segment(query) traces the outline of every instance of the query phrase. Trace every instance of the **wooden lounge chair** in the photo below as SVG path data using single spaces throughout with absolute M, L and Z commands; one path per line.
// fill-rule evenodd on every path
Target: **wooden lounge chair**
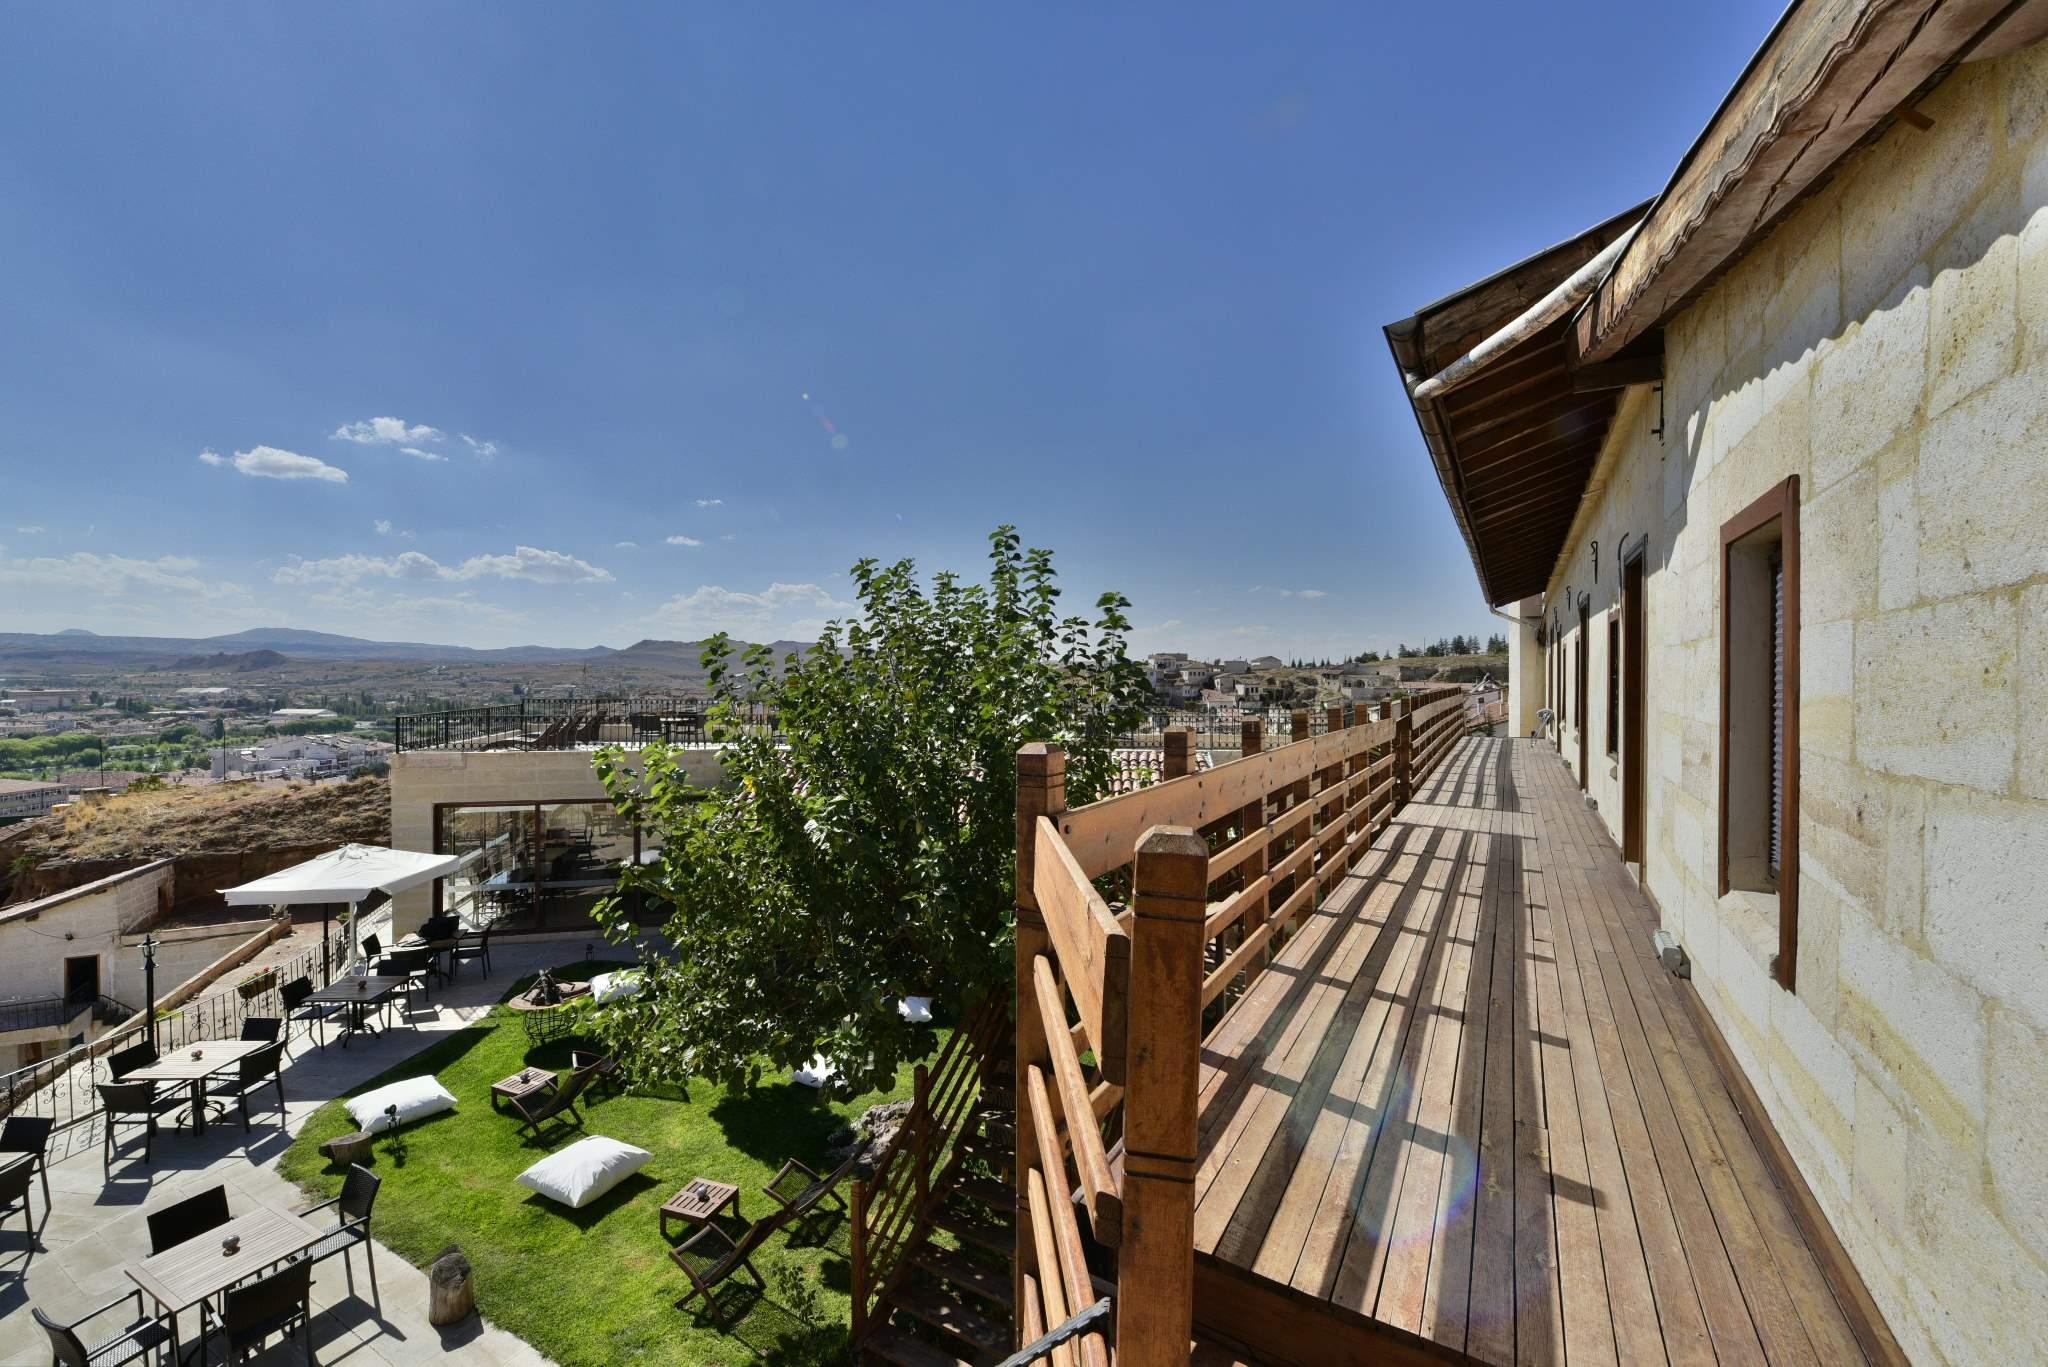
M 619 1065 L 614 1057 L 581 1050 L 572 1050 L 570 1054 L 570 1066 L 574 1069 L 590 1069 L 594 1072 L 593 1087 L 601 1085 L 615 1095 L 619 1088 Z
M 765 1291 L 765 1280 L 751 1261 L 752 1254 L 760 1249 L 770 1237 L 796 1217 L 787 1206 L 754 1223 L 737 1242 L 715 1224 L 706 1224 L 680 1245 L 670 1250 L 672 1259 L 690 1280 L 693 1289 L 676 1303 L 678 1309 L 685 1308 L 699 1295 L 704 1297 L 707 1315 L 723 1330 L 731 1327 L 717 1304 L 715 1288 L 735 1272 L 744 1269 L 760 1289 Z
M 830 1174 L 821 1175 L 796 1158 L 789 1159 L 764 1189 L 769 1198 L 790 1213 L 793 1225 L 807 1228 L 811 1214 L 823 1203 L 830 1200 L 843 1215 L 850 1214 L 845 1201 L 836 1191 L 836 1187 L 853 1170 L 854 1158 L 850 1157 Z
M 531 1139 L 539 1139 L 545 1126 L 566 1114 L 576 1127 L 581 1128 L 585 1121 L 574 1103 L 598 1073 L 594 1065 L 573 1070 L 558 1086 L 531 1096 L 510 1098 L 510 1104 L 522 1119 L 517 1131 Z

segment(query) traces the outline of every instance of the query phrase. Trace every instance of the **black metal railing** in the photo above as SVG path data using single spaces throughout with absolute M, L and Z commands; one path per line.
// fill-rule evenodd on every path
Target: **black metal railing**
M 90 1121 L 100 1112 L 96 1084 L 111 1081 L 106 1055 L 148 1040 L 151 1023 L 134 1010 L 111 998 L 95 995 L 85 1000 L 101 1023 L 126 1022 L 84 1045 L 0 1075 L 0 1118 L 16 1114 L 50 1117 L 60 1131 Z M 285 1015 L 278 993 L 282 986 L 303 975 L 322 983 L 323 949 L 337 967 L 348 962 L 349 928 L 345 922 L 331 930 L 324 944 L 318 942 L 282 964 L 259 970 L 268 981 L 262 990 L 245 994 L 238 983 L 251 975 L 240 974 L 235 983 L 174 1008 L 160 1010 L 154 1023 L 157 1050 L 164 1054 L 198 1041 L 237 1037 L 246 1017 Z
M 397 751 L 448 750 L 489 751 L 569 750 L 611 745 L 633 748 L 655 742 L 671 745 L 711 745 L 726 737 L 712 720 L 704 698 L 644 695 L 628 697 L 529 700 L 395 717 L 394 741 Z M 775 735 L 775 717 L 758 707 L 744 711 L 726 728 Z
M 0 1033 L 63 1027 L 94 1006 L 98 994 L 90 990 L 75 990 L 68 994 L 0 1002 Z

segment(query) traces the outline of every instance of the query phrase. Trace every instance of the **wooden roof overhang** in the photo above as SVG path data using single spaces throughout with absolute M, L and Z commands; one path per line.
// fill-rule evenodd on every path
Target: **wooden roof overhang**
M 1847 156 L 1884 133 L 1899 118 L 1927 127 L 1912 108 L 1960 63 L 1998 56 L 2048 35 L 2048 0 L 1795 0 L 1747 67 L 1659 197 L 1448 297 L 1385 329 L 1429 450 L 1489 602 L 1497 606 L 1544 590 L 1586 489 L 1622 385 L 1661 378 L 1662 327 L 1829 178 Z M 1414 389 L 1515 319 L 1639 221 L 1641 225 L 1582 303 L 1448 392 L 1418 400 Z
M 1640 205 L 1384 328 L 1444 490 L 1489 602 L 1498 606 L 1543 590 L 1582 497 L 1619 398 L 1618 385 L 1643 376 L 1645 362 L 1655 365 L 1657 343 L 1640 342 L 1622 364 L 1589 373 L 1574 372 L 1569 353 L 1570 313 L 1562 315 L 1495 359 L 1477 376 L 1436 398 L 1414 398 L 1416 386 L 1521 316 L 1642 218 Z

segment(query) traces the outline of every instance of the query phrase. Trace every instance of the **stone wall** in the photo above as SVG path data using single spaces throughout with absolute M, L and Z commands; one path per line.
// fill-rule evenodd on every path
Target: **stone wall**
M 390 773 L 393 841 L 395 848 L 434 851 L 434 808 L 455 803 L 478 805 L 602 799 L 606 796 L 594 770 L 592 751 L 465 752 L 457 751 L 414 751 L 395 755 Z M 393 933 L 397 937 L 417 928 L 432 912 L 431 887 L 411 890 L 394 898 Z M 717 749 L 678 750 L 679 763 L 694 782 L 712 787 L 724 780 Z M 637 763 L 637 755 L 628 754 L 628 762 Z
M 1921 106 L 1933 128 L 1895 127 L 1666 327 L 1666 436 L 1660 440 L 1654 391 L 1630 390 L 1618 412 L 1593 487 L 1545 597 L 1575 629 L 1577 595 L 1591 592 L 1589 795 L 1619 837 L 1620 772 L 1605 753 L 1607 613 L 1618 608 L 1617 544 L 1648 535 L 1647 887 L 1693 959 L 1695 984 L 1904 1347 L 1916 1362 L 2048 1362 L 2048 1104 L 2048 645 L 2048 48 L 2037 46 L 1993 62 L 1964 65 Z M 1770 978 L 1776 904 L 1748 893 L 1718 897 L 1719 526 L 1790 473 L 1801 477 L 1800 914 L 1796 995 Z M 1547 694 L 1548 660 L 1536 658 L 1522 674 Z M 1576 767 L 1577 728 L 1566 728 L 1562 754 Z

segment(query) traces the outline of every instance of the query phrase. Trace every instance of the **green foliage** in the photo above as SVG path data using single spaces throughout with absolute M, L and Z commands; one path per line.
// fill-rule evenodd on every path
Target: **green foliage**
M 96 734 L 81 732 L 67 732 L 51 735 L 0 739 L 0 770 L 19 770 L 46 766 L 75 767 L 98 763 L 105 749 L 105 740 Z
M 174 744 L 190 740 L 198 736 L 198 727 L 188 723 L 178 723 L 163 729 L 158 736 L 159 741 Z
M 853 567 L 861 615 L 826 627 L 815 647 L 778 664 L 759 646 L 736 663 L 722 635 L 707 643 L 714 737 L 730 737 L 721 757 L 728 786 L 708 792 L 688 782 L 680 753 L 655 746 L 641 752 L 645 772 L 619 751 L 599 752 L 597 769 L 618 810 L 663 837 L 661 861 L 629 870 L 597 914 L 615 943 L 630 940 L 642 896 L 672 907 L 666 931 L 678 954 L 653 965 L 646 993 L 612 1014 L 613 1037 L 636 1042 L 633 1066 L 645 1077 L 746 1082 L 825 1053 L 857 1088 L 890 1077 L 919 1036 L 893 1006 L 900 995 L 934 995 L 959 1004 L 1008 978 L 1014 871 L 1015 753 L 1029 740 L 1065 746 L 1069 802 L 1081 804 L 1109 791 L 1113 737 L 1136 726 L 1147 691 L 1142 670 L 1126 656 L 1127 600 L 1111 592 L 1098 599 L 1095 619 L 1059 616 L 1051 553 L 1024 549 L 1012 527 L 992 533 L 988 583 L 971 585 L 942 572 L 925 588 L 910 561 Z M 781 739 L 738 724 L 753 708 L 777 718 Z

